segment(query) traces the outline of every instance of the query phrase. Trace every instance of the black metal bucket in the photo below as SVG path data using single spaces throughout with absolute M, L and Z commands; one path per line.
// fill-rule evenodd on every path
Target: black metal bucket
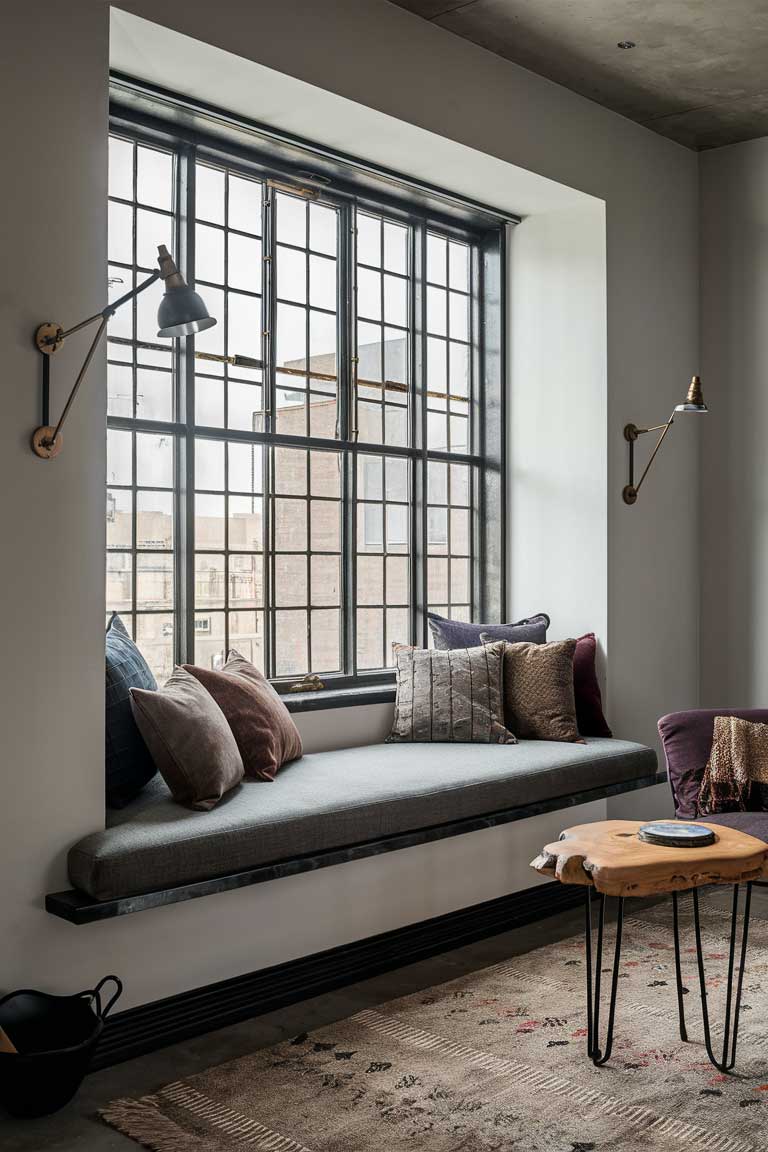
M 57 996 L 34 990 L 19 990 L 0 999 L 0 1025 L 17 1049 L 16 1053 L 0 1052 L 0 1105 L 10 1114 L 19 1117 L 37 1117 L 57 1111 L 73 1097 L 87 1072 L 106 1017 L 122 992 L 122 982 L 114 975 L 104 977 L 94 989 L 71 996 Z M 103 1006 L 101 995 L 102 987 L 109 981 L 115 982 L 115 992 Z

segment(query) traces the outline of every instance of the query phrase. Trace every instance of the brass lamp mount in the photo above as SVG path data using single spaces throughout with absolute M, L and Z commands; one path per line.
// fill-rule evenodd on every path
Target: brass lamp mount
M 677 413 L 705 413 L 709 410 L 704 402 L 700 377 L 693 375 L 685 401 L 676 406 L 667 422 L 655 426 L 641 427 L 629 422 L 623 429 L 623 435 L 628 444 L 629 452 L 629 470 L 628 483 L 623 487 L 622 496 L 624 501 L 628 506 L 636 503 L 640 489 L 666 436 L 673 424 Z M 634 456 L 635 444 L 640 436 L 652 432 L 661 432 L 648 462 L 636 484 L 634 478 Z

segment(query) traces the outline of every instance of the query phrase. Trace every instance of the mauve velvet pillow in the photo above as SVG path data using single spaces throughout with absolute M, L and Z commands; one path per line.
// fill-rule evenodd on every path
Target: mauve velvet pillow
M 176 668 L 162 688 L 154 691 L 134 687 L 130 689 L 132 711 L 138 727 L 159 771 L 176 801 L 193 809 L 208 810 L 214 807 L 222 797 L 243 779 L 243 763 L 235 741 L 222 711 L 201 684 L 182 668 Z
M 287 762 L 298 758 L 303 754 L 300 734 L 285 705 L 269 682 L 255 666 L 235 651 L 231 651 L 223 668 L 219 672 L 188 665 L 184 666 L 185 670 L 195 677 L 211 695 L 226 717 L 241 755 L 246 776 L 269 781 L 273 780 L 279 768 Z
M 503 640 L 514 643 L 525 642 L 541 644 L 546 642 L 546 631 L 550 623 L 549 615 L 542 613 L 516 622 L 498 625 L 478 624 L 448 619 L 430 611 L 428 615 L 428 624 L 436 649 L 441 650 L 478 647 L 482 644 L 480 637 L 483 632 L 493 641 Z
M 612 738 L 612 732 L 606 721 L 603 713 L 601 693 L 596 673 L 596 639 L 594 633 L 588 633 L 578 638 L 574 659 L 574 683 L 576 711 L 579 732 L 583 736 Z

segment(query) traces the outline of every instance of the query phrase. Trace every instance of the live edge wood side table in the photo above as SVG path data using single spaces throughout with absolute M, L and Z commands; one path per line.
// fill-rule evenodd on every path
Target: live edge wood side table
M 768 877 L 768 843 L 729 827 L 696 821 L 715 832 L 715 842 L 703 847 L 669 847 L 639 841 L 637 831 L 647 821 L 611 820 L 576 826 L 562 832 L 559 841 L 546 845 L 530 866 L 543 875 L 552 876 L 563 883 L 584 885 L 586 896 L 585 939 L 587 991 L 587 1052 L 596 1067 L 605 1064 L 611 1055 L 621 948 L 624 898 L 671 893 L 680 1038 L 687 1041 L 683 1000 L 678 913 L 678 892 L 692 891 L 697 960 L 705 1042 L 709 1059 L 723 1074 L 732 1070 L 735 1060 L 744 967 L 747 948 L 752 882 Z M 717 884 L 733 886 L 733 893 L 723 1047 L 721 1059 L 714 1054 L 711 1041 L 701 937 L 698 887 Z M 619 897 L 607 1031 L 603 1048 L 599 1039 L 602 959 L 606 896 Z M 734 1005 L 733 988 L 740 884 L 746 884 L 740 952 Z M 592 888 L 600 895 L 594 977 L 592 966 Z

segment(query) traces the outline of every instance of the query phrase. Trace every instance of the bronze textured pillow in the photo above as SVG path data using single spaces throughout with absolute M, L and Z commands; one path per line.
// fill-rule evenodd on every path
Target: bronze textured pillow
M 397 688 L 394 722 L 388 742 L 441 742 L 516 743 L 515 737 L 503 725 L 502 666 L 505 644 L 499 642 L 484 646 L 466 649 L 432 650 L 395 645 Z
M 509 643 L 505 644 L 503 683 L 505 724 L 521 738 L 569 742 L 583 742 L 578 731 L 575 703 L 573 663 L 577 640 L 570 639 L 546 644 L 522 643 Z
M 237 652 L 231 651 L 223 668 L 219 671 L 213 671 L 185 664 L 185 670 L 198 680 L 211 695 L 225 715 L 242 758 L 246 777 L 272 781 L 281 765 L 302 756 L 302 741 L 298 730 L 285 705 L 269 682 L 255 666 Z
M 198 681 L 182 668 L 176 668 L 163 687 L 155 691 L 131 688 L 131 705 L 135 721 L 159 771 L 177 802 L 194 809 L 208 810 L 243 779 L 243 763 L 226 718 L 216 702 Z

